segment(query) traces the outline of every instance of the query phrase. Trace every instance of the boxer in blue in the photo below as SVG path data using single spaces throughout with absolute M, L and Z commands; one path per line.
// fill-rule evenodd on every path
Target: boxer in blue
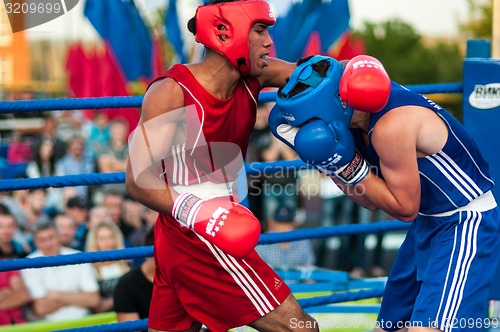
M 296 150 L 301 159 L 331 177 L 338 186 L 357 203 L 369 209 L 381 209 L 395 218 L 412 224 L 389 275 L 375 331 L 482 331 L 487 317 L 487 298 L 495 269 L 498 263 L 500 244 L 500 218 L 495 200 L 491 192 L 494 182 L 489 173 L 488 165 L 470 136 L 455 118 L 434 102 L 390 80 L 379 61 L 368 56 L 360 56 L 349 61 L 344 69 L 336 60 L 326 57 L 314 57 L 299 65 L 288 82 L 278 93 L 277 103 L 270 115 L 269 121 L 275 136 Z

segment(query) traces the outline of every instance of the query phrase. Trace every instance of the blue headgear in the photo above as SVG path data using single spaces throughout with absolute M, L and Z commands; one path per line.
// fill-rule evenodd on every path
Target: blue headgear
M 335 119 L 344 121 L 349 123 L 353 113 L 353 109 L 343 103 L 339 96 L 339 84 L 344 68 L 338 61 L 330 57 L 324 56 L 315 56 L 307 61 L 299 65 L 293 72 L 288 81 L 279 92 L 276 100 L 276 104 L 289 124 L 293 126 L 300 126 L 312 119 L 320 119 L 330 124 Z M 326 59 L 331 64 L 324 77 L 314 70 L 312 65 Z M 305 90 L 295 95 L 290 96 L 292 92 L 299 82 L 307 86 Z

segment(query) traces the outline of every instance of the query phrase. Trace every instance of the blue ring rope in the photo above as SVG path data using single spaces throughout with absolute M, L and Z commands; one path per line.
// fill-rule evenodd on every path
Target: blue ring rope
M 138 247 L 92 252 L 81 252 L 72 254 L 37 257 L 33 258 L 23 258 L 0 261 L 0 272 L 32 268 L 36 268 L 77 264 L 129 259 L 151 257 L 153 254 L 153 246 Z M 390 221 L 376 222 L 366 224 L 357 224 L 301 229 L 288 232 L 260 234 L 259 244 L 271 244 L 275 243 L 296 241 L 304 239 L 333 237 L 338 236 L 366 234 L 407 230 L 411 224 L 395 220 Z
M 125 172 L 115 172 L 113 173 L 98 173 L 80 174 L 34 178 L 13 179 L 5 180 L 0 180 L 0 191 L 10 191 L 27 189 L 46 188 L 52 187 L 57 188 L 85 185 L 98 185 L 114 183 L 125 183 Z M 245 165 L 247 175 L 254 175 L 269 174 L 278 171 L 298 169 L 313 168 L 302 161 L 298 160 L 269 162 L 259 162 L 249 163 Z
M 77 98 L 42 99 L 40 100 L 30 100 L 4 101 L 0 102 L 0 114 L 8 113 L 39 112 L 61 110 L 98 109 L 121 108 L 140 108 L 143 100 L 143 96 L 122 96 L 118 97 Z M 409 85 L 405 87 L 422 94 L 445 93 L 463 93 L 463 83 L 437 83 L 432 84 Z M 276 97 L 276 91 L 272 92 L 262 92 L 259 96 L 259 102 L 265 102 L 274 101 Z
M 376 288 L 372 289 L 362 290 L 357 291 L 337 293 L 326 296 L 322 296 L 311 298 L 298 299 L 297 301 L 302 308 L 307 308 L 322 305 L 353 301 L 372 298 L 378 298 L 383 296 L 384 292 L 384 288 Z M 148 319 L 146 319 L 133 321 L 99 325 L 86 327 L 66 329 L 56 331 L 75 332 L 122 332 L 140 330 L 147 330 L 148 326 L 147 325 Z

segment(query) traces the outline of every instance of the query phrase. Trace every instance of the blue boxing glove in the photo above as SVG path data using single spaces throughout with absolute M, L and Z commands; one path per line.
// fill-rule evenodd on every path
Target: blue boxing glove
M 291 148 L 295 150 L 294 145 L 295 138 L 299 128 L 291 126 L 287 121 L 283 115 L 280 109 L 275 105 L 272 109 L 270 113 L 268 118 L 268 122 L 270 129 L 274 136 L 280 140 Z
M 298 65 L 287 82 L 278 92 L 276 103 L 269 116 L 269 124 L 273 133 L 276 137 L 295 150 L 303 161 L 313 165 L 321 172 L 330 176 L 335 176 L 348 185 L 357 183 L 367 176 L 369 168 L 368 163 L 356 152 L 352 135 L 349 129 L 350 122 L 354 111 L 349 105 L 340 99 L 339 84 L 345 68 L 335 59 L 323 56 L 314 56 Z
M 329 176 L 335 176 L 341 181 L 346 184 L 356 184 L 367 176 L 369 171 L 369 165 L 365 159 L 355 150 L 354 141 L 350 130 L 342 122 L 338 121 L 328 124 L 321 120 L 313 120 L 299 128 L 295 136 L 294 143 L 294 149 L 302 160 L 307 163 L 313 165 L 321 172 Z
M 305 162 L 314 166 L 321 172 L 329 176 L 335 176 L 343 182 L 347 184 L 355 184 L 368 175 L 369 165 L 355 150 L 352 136 L 346 125 L 339 121 L 334 122 L 329 125 L 321 120 L 314 120 L 300 127 L 291 126 L 286 120 L 279 107 L 275 106 L 271 111 L 268 120 L 271 131 L 281 141 L 296 151 L 300 158 Z

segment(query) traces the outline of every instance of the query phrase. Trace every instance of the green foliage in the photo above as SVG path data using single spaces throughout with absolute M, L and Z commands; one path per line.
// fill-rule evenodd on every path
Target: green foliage
M 441 42 L 431 45 L 424 44 L 422 36 L 417 33 L 412 26 L 399 19 L 394 19 L 377 24 L 365 22 L 362 30 L 354 33 L 364 38 L 366 53 L 379 59 L 384 65 L 392 79 L 402 84 L 422 84 L 442 82 L 456 82 L 461 81 L 462 71 L 463 55 L 457 43 L 445 43 Z
M 361 31 L 355 31 L 355 35 L 360 36 L 364 39 L 366 53 L 375 57 L 382 62 L 390 77 L 395 81 L 404 85 L 461 82 L 464 57 L 458 42 L 425 42 L 421 35 L 416 32 L 412 26 L 397 18 L 377 24 L 365 22 Z M 439 98 L 439 103 L 457 117 L 461 119 L 461 99 L 449 94 L 444 98 Z
M 468 13 L 469 13 L 468 17 L 466 21 L 459 24 L 460 31 L 469 39 L 475 38 L 476 39 L 492 39 L 493 13 L 493 0 L 468 0 L 469 9 Z

